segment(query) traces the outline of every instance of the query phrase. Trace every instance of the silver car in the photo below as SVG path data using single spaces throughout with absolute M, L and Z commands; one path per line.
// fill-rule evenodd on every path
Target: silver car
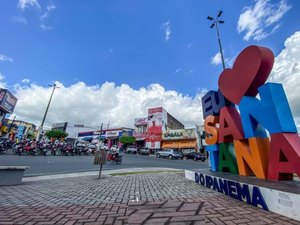
M 180 151 L 172 149 L 163 149 L 165 150 L 158 151 L 156 155 L 158 157 L 156 158 L 164 157 L 168 157 L 170 159 L 174 159 L 172 158 L 179 159 L 177 158 L 183 159 L 183 155 Z

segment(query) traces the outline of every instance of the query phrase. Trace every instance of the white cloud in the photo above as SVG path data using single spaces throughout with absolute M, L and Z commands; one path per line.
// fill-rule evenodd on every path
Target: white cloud
M 211 64 L 217 65 L 222 64 L 221 54 L 218 52 L 216 55 L 211 58 Z
M 27 19 L 25 17 L 21 16 L 14 16 L 12 19 L 12 21 L 16 23 L 27 24 Z
M 251 6 L 245 7 L 242 11 L 242 13 L 239 18 L 237 29 L 239 33 L 245 32 L 243 39 L 247 41 L 251 39 L 258 41 L 263 39 L 270 35 L 278 29 L 280 25 L 279 21 L 284 15 L 291 7 L 291 6 L 287 4 L 286 0 L 282 0 L 276 4 L 271 4 L 269 0 L 256 0 L 255 6 Z
M 56 9 L 56 7 L 54 3 L 52 1 L 48 6 L 47 4 L 46 10 L 42 15 L 40 18 L 42 20 L 44 20 L 49 17 L 50 13 Z
M 300 74 L 300 31 L 297 31 L 290 37 L 285 41 L 285 47 L 279 54 L 275 59 L 275 61 L 272 72 L 269 79 L 272 82 L 282 83 L 284 88 L 292 110 L 293 114 L 296 118 L 295 118 L 299 125 L 300 123 L 300 78 L 299 80 Z
M 175 72 L 178 73 L 182 71 L 182 68 L 177 68 Z
M 40 28 L 44 31 L 52 30 L 53 28 L 50 26 L 48 26 L 42 23 L 40 26 Z
M 161 27 L 164 31 L 165 35 L 165 39 L 166 43 L 170 38 L 171 34 L 171 28 L 170 21 L 166 21 L 168 22 L 163 23 Z
M 0 71 L 0 88 L 7 88 L 7 84 L 4 82 L 5 77 Z
M 1 54 L 0 55 L 0 63 L 2 61 L 6 61 L 13 62 L 13 59 L 5 55 Z
M 40 3 L 39 5 L 38 0 L 19 0 L 17 6 L 19 8 L 23 10 L 28 7 L 33 6 L 39 8 L 41 8 Z
M 202 124 L 201 93 L 194 97 L 185 96 L 175 91 L 168 91 L 158 84 L 152 84 L 146 88 L 141 88 L 136 90 L 125 84 L 118 86 L 111 82 L 106 82 L 101 85 L 89 86 L 82 82 L 79 82 L 67 87 L 60 83 L 56 84 L 61 87 L 55 90 L 49 111 L 45 122 L 47 126 L 51 126 L 52 123 L 65 121 L 72 122 L 80 122 L 87 125 L 98 126 L 103 122 L 105 125 L 110 119 L 110 127 L 121 127 L 119 126 L 133 127 L 134 118 L 147 116 L 147 109 L 151 107 L 162 106 L 171 114 L 185 124 Z M 27 85 L 16 85 L 15 95 L 19 98 L 15 111 L 19 118 L 39 125 L 44 114 L 51 92 L 52 88 L 48 87 L 44 87 L 34 84 Z
M 30 79 L 23 79 L 21 82 L 25 84 L 26 84 L 30 83 Z

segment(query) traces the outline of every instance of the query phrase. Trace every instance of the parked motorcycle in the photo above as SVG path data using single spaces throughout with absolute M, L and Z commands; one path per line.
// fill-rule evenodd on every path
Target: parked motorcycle
M 24 149 L 22 153 L 34 156 L 36 155 L 37 151 L 35 147 L 32 147 L 32 143 L 33 142 L 29 141 L 27 142 L 26 143 Z
M 70 155 L 74 156 L 75 152 L 75 150 L 71 144 L 65 144 L 64 148 L 64 152 L 66 156 L 69 155 Z
M 3 154 L 7 152 L 9 148 L 10 150 L 13 146 L 13 142 L 11 140 L 4 138 L 6 139 L 2 138 L 1 137 L 0 144 L 0 154 Z
M 41 155 L 46 156 L 48 151 L 47 148 L 47 147 L 46 143 L 41 143 L 43 142 L 37 144 L 37 146 L 36 150 L 37 150 L 38 155 Z

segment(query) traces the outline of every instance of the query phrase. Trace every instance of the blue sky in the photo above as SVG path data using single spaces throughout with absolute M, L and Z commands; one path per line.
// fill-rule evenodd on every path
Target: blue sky
M 231 0 L 189 1 L 176 0 L 170 1 L 146 0 L 92 0 L 88 1 L 78 0 L 69 1 L 47 0 L 1 0 L 0 29 L 0 71 L 2 85 L 12 90 L 20 97 L 16 113 L 23 119 L 28 119 L 37 123 L 44 108 L 38 109 L 39 113 L 34 116 L 23 107 L 25 95 L 31 91 L 45 91 L 44 99 L 48 97 L 49 90 L 48 85 L 58 81 L 70 94 L 73 87 L 82 85 L 86 88 L 104 88 L 104 84 L 113 85 L 112 94 L 114 95 L 125 86 L 133 93 L 144 89 L 153 100 L 148 91 L 161 89 L 164 94 L 177 96 L 169 99 L 178 103 L 178 98 L 188 100 L 187 108 L 199 100 L 197 96 L 207 89 L 217 89 L 217 80 L 223 68 L 217 55 L 219 51 L 215 29 L 209 29 L 211 22 L 205 18 L 209 15 L 215 17 L 220 9 L 224 11 L 221 17 L 226 22 L 220 25 L 220 33 L 227 67 L 231 66 L 237 54 L 249 45 L 255 44 L 271 48 L 276 56 L 283 52 L 285 41 L 300 29 L 300 2 L 296 0 L 269 1 L 265 0 L 247 0 L 243 1 Z M 120 117 L 120 98 L 116 101 L 112 100 L 112 104 L 108 110 L 104 104 L 98 107 L 107 109 L 99 120 L 107 121 L 109 117 Z M 139 106 L 136 114 L 130 114 L 128 121 L 133 117 L 143 115 L 150 104 L 145 104 L 143 108 Z M 190 114 L 180 114 L 167 103 L 161 103 L 179 117 L 186 118 Z M 193 123 L 200 122 L 199 111 L 193 120 L 184 122 Z M 50 116 L 49 123 L 67 118 Z M 82 120 L 82 118 L 75 117 L 71 120 Z M 120 120 L 121 125 L 130 123 Z M 67 113 L 62 109 L 57 108 L 63 114 Z M 159 100 L 155 100 L 155 104 L 159 105 Z M 84 120 L 87 124 L 94 122 Z M 127 92 L 121 91 L 118 96 Z M 38 102 L 38 98 L 30 97 Z M 95 98 L 95 104 L 100 104 Z M 212 60 L 215 56 L 214 64 Z

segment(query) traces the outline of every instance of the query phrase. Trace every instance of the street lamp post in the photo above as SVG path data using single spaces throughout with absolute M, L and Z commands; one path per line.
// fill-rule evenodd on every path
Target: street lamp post
M 42 121 L 41 125 L 39 129 L 38 139 L 40 139 L 40 135 L 42 131 L 46 117 L 48 112 L 49 106 L 50 106 L 53 95 L 56 88 L 60 88 L 58 87 L 57 87 L 55 83 L 52 85 L 48 85 L 53 87 L 52 91 L 47 107 L 44 115 Z
M 218 41 L 221 57 L 223 68 L 224 69 L 225 69 L 225 65 L 223 53 L 222 48 L 219 32 L 218 25 L 218 23 L 223 24 L 224 22 L 224 20 L 219 20 L 220 16 L 222 15 L 223 11 L 219 11 L 219 12 L 216 18 L 214 18 L 210 16 L 207 17 L 208 20 L 213 21 L 213 22 L 210 27 L 211 28 L 216 27 Z

